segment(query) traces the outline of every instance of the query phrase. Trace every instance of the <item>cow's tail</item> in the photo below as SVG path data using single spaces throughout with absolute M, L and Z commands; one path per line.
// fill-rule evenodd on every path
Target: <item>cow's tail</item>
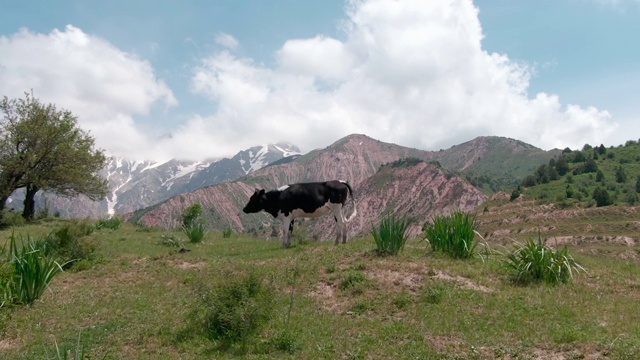
M 347 189 L 348 187 L 349 195 L 351 196 L 351 200 L 353 207 L 353 211 L 351 215 L 347 218 L 346 217 L 345 222 L 349 222 L 354 219 L 357 214 L 357 210 L 355 200 L 352 189 L 348 182 L 340 180 L 340 182 L 341 182 L 346 185 Z

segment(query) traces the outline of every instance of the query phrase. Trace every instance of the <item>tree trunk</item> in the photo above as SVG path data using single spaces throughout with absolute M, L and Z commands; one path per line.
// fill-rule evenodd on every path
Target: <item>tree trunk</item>
M 4 227 L 5 226 L 4 211 L 6 204 L 7 199 L 8 201 L 9 195 L 3 195 L 1 196 L 0 197 L 0 228 Z
M 35 201 L 34 199 L 36 194 L 39 190 L 39 188 L 32 184 L 26 185 L 24 204 L 23 217 L 28 221 L 33 220 L 35 211 Z

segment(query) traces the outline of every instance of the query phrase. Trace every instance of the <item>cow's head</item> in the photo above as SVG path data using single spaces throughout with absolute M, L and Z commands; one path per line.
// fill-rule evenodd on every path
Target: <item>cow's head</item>
M 264 209 L 264 205 L 267 199 L 265 193 L 265 189 L 258 190 L 257 188 L 254 193 L 250 198 L 248 203 L 243 209 L 243 213 L 256 213 Z

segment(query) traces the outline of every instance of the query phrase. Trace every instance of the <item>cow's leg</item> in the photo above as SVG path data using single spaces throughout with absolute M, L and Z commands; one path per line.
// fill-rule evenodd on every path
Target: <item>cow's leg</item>
M 342 213 L 340 204 L 336 204 L 332 209 L 336 223 L 336 236 L 335 245 L 338 245 L 340 240 L 341 235 L 342 235 L 343 243 L 346 243 L 346 234 L 344 231 L 345 226 L 344 217 Z
M 293 228 L 292 223 L 292 219 L 288 217 L 283 220 L 283 248 L 288 248 L 291 244 L 291 233 Z
M 342 224 L 342 243 L 345 244 L 346 244 L 347 240 L 347 224 L 348 223 L 344 222 Z

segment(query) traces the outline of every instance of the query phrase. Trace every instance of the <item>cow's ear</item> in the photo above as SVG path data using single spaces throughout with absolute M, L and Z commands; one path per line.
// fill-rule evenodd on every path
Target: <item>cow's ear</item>
M 263 189 L 262 188 L 259 192 L 259 194 L 260 196 L 265 194 L 265 190 Z
M 256 188 L 255 187 L 254 195 L 257 194 L 259 194 L 260 190 Z

